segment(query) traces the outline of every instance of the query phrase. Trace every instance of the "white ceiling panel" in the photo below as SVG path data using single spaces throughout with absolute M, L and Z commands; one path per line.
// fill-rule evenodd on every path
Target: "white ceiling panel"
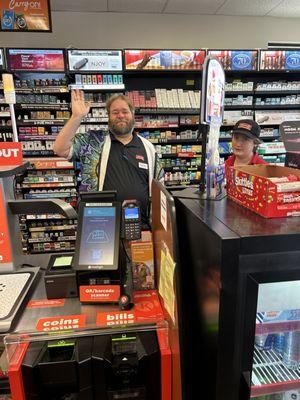
M 284 0 L 275 8 L 268 14 L 268 16 L 279 17 L 294 17 L 299 18 L 300 16 L 300 1 L 298 0 Z M 300 33 L 300 26 L 299 28 L 299 35 Z
M 50 4 L 51 6 L 51 10 L 54 11 L 64 11 L 85 12 L 103 12 L 107 11 L 107 0 L 55 0 L 51 0 Z
M 139 13 L 161 13 L 165 5 L 166 0 L 108 0 L 108 11 L 113 12 Z
M 269 12 L 275 7 L 283 1 L 281 0 L 227 0 L 223 5 L 223 6 L 219 8 L 217 14 L 224 15 L 231 15 L 236 16 L 234 15 L 245 16 L 264 16 Z
M 215 14 L 219 7 L 223 4 L 225 0 L 169 0 L 163 13 L 169 13 L 190 14 Z

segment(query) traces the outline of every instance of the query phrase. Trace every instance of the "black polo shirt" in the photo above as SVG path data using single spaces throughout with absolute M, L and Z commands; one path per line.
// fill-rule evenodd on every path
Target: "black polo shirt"
M 147 222 L 148 207 L 149 201 L 149 168 L 147 154 L 141 139 L 134 133 L 131 142 L 125 145 L 119 141 L 111 133 L 111 146 L 104 183 L 103 190 L 117 190 L 117 201 L 121 201 L 131 199 L 135 199 L 140 202 L 143 222 Z

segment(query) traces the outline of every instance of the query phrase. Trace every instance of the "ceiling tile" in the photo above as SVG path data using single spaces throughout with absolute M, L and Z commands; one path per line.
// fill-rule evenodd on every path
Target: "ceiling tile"
M 55 0 L 51 0 L 50 4 L 51 6 L 51 10 L 54 11 L 64 11 L 85 12 L 103 12 L 107 11 L 107 0 Z
M 191 14 L 214 14 L 217 10 L 224 2 L 224 0 L 169 0 L 165 9 L 163 13 L 170 13 Z
M 229 15 L 236 16 L 234 15 L 243 16 L 264 16 L 280 3 L 283 0 L 227 0 L 223 5 L 223 6 L 219 8 L 217 14 L 222 15 Z
M 300 1 L 298 0 L 285 0 L 282 2 L 268 14 L 268 16 L 279 17 L 294 17 L 299 18 L 300 16 Z
M 108 0 L 108 11 L 113 12 L 139 13 L 161 13 L 165 5 L 166 0 Z

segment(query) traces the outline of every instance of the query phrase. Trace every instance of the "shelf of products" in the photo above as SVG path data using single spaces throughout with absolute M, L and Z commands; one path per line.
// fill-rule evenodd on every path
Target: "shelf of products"
M 15 81 L 17 103 L 15 109 L 19 140 L 22 144 L 23 156 L 29 159 L 31 167 L 21 176 L 17 177 L 15 187 L 15 198 L 34 199 L 63 199 L 75 207 L 77 204 L 77 174 L 72 163 L 60 158 L 54 157 L 53 146 L 56 137 L 71 114 L 70 107 L 70 92 L 67 86 L 68 81 L 65 74 L 37 73 L 17 73 Z M 23 252 L 34 254 L 48 252 L 70 251 L 74 248 L 76 237 L 76 229 L 74 229 L 75 220 L 68 220 L 56 214 L 44 214 L 43 218 L 21 215 L 20 218 Z M 59 230 L 50 229 L 51 225 L 56 225 L 58 221 Z M 35 231 L 37 220 L 40 230 Z
M 180 77 L 175 85 L 176 70 L 171 74 L 167 71 L 162 71 L 158 74 L 153 71 L 147 71 L 147 76 L 139 71 L 133 71 L 125 76 L 125 84 L 128 89 L 126 93 L 133 103 L 136 110 L 135 121 L 135 126 L 139 134 L 153 143 L 160 158 L 160 164 L 164 171 L 164 185 L 175 187 L 179 186 L 195 185 L 199 183 L 200 175 L 201 149 L 201 139 L 198 132 L 200 102 L 201 92 L 195 85 L 195 81 L 199 84 L 199 76 L 195 79 L 193 87 L 188 87 L 184 78 L 185 74 L 180 70 Z M 185 73 L 191 75 L 190 70 Z
M 285 73 L 281 71 L 275 71 L 268 76 L 262 72 L 256 71 L 246 71 L 235 75 L 235 71 L 231 71 L 227 78 L 225 100 L 224 125 L 222 126 L 220 142 L 229 142 L 231 137 L 230 131 L 235 123 L 240 119 L 245 118 L 255 119 L 261 127 L 261 139 L 264 143 L 258 149 L 259 154 L 268 162 L 280 165 L 284 165 L 285 157 L 285 150 L 283 145 L 280 141 L 279 126 L 283 121 L 300 120 L 300 82 L 295 73 Z M 227 146 L 222 144 L 220 150 L 222 150 L 225 159 L 230 152 L 228 148 L 224 150 Z

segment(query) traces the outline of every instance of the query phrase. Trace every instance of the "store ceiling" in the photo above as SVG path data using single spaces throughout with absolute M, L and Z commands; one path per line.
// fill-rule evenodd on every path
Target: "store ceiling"
M 283 17 L 300 17 L 300 0 L 51 0 L 51 9 L 54 11 L 94 12 L 144 13 L 173 14 L 192 14 L 240 16 L 260 16 Z

